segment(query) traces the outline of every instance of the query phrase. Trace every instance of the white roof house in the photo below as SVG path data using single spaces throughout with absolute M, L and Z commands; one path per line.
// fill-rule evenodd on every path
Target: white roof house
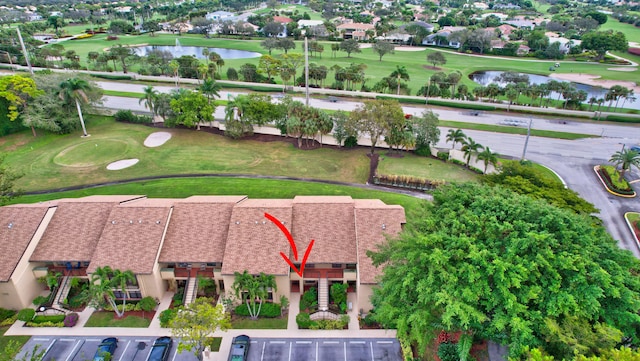
M 234 15 L 233 13 L 225 11 L 214 11 L 216 12 L 208 13 L 204 17 L 208 20 L 221 20 L 233 17 Z

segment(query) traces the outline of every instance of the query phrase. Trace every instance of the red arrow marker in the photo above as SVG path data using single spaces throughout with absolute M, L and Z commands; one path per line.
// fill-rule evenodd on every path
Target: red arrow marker
M 298 261 L 297 248 L 294 240 L 287 228 L 276 218 L 269 214 L 265 212 L 265 217 L 274 223 L 281 231 L 285 235 L 289 242 L 294 256 L 295 261 Z M 304 268 L 312 248 L 315 241 L 311 240 L 310 244 L 305 251 L 302 261 L 300 265 L 300 269 L 298 269 L 290 259 L 282 252 L 280 252 L 281 257 L 291 266 L 300 277 L 303 277 Z

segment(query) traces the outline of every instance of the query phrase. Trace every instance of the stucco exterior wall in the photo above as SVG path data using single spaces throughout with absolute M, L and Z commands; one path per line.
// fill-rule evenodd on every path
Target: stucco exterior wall
M 357 300 L 358 304 L 357 306 L 357 310 L 362 310 L 366 313 L 370 311 L 373 307 L 370 300 L 373 292 L 373 288 L 375 285 L 366 284 L 362 284 L 358 286 L 357 295 Z M 355 309 L 355 304 L 354 307 Z
M 161 277 L 160 273 L 160 269 L 157 264 L 154 268 L 154 272 L 150 274 L 141 275 L 137 275 L 139 286 L 143 297 L 147 297 L 147 296 L 159 299 L 163 299 L 162 298 L 166 290 L 165 284 Z

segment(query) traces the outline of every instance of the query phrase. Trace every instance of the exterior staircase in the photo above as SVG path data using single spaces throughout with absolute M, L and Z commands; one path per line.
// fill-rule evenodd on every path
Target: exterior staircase
M 70 276 L 64 276 L 61 281 L 60 286 L 53 302 L 52 307 L 60 309 L 64 309 L 66 304 L 65 305 L 65 300 L 66 300 L 71 288 Z
M 328 310 L 328 299 L 329 295 L 328 282 L 327 278 L 320 278 L 318 284 L 318 308 L 320 311 L 324 311 Z
M 197 283 L 197 278 L 192 277 L 187 280 L 187 284 L 185 288 L 184 303 L 184 305 L 187 305 L 191 303 L 195 300 L 198 286 Z

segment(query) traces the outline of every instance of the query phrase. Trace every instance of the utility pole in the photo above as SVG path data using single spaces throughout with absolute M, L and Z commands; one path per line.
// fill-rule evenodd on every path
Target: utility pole
M 21 35 L 21 34 L 19 26 L 17 28 L 16 26 L 17 33 L 25 59 L 31 75 L 35 75 L 34 74 L 29 58 L 22 36 Z
M 309 77 L 309 73 L 308 54 L 308 39 L 305 34 L 305 44 L 304 42 L 305 48 L 305 77 L 306 97 L 306 106 L 309 106 L 309 80 L 308 82 Z
M 532 124 L 532 117 L 530 117 L 530 119 L 527 130 L 527 134 L 524 146 L 521 160 L 525 161 L 525 157 L 529 139 L 530 135 L 531 128 Z

